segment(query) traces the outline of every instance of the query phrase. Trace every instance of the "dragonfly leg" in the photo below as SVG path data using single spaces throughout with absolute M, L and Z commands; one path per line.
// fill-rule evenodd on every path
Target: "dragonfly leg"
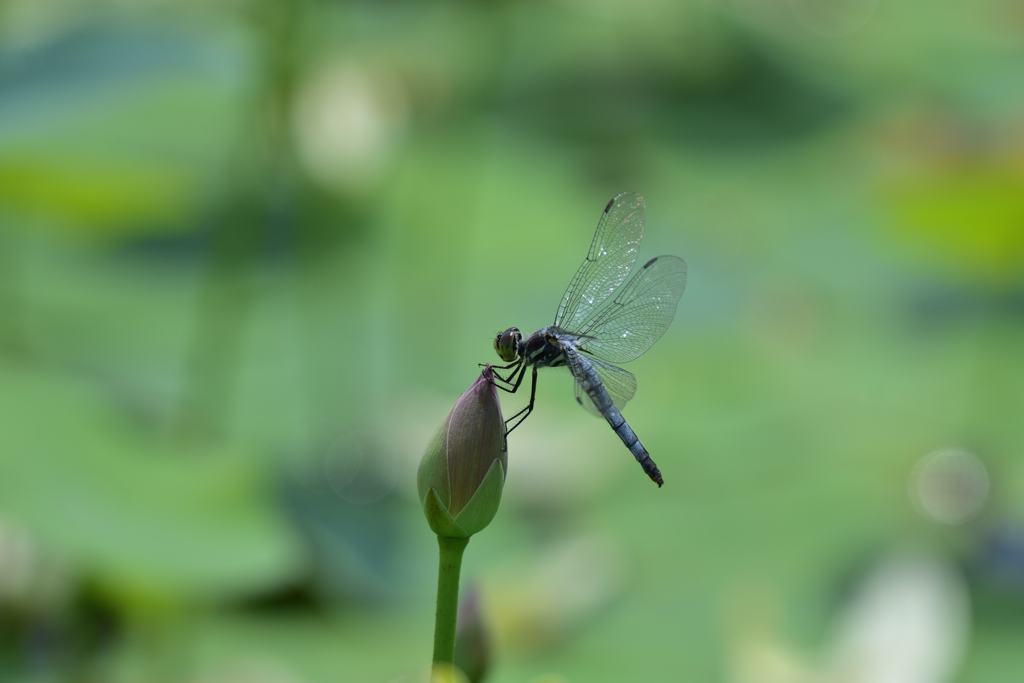
M 509 393 L 515 393 L 520 385 L 525 374 L 525 366 L 520 362 L 508 377 L 502 377 L 499 373 L 494 373 L 495 378 L 505 384 L 511 385 L 511 388 L 495 383 L 495 386 Z M 518 372 L 519 377 L 513 381 Z
M 533 366 L 531 390 L 531 394 L 529 404 L 523 409 L 506 420 L 506 436 L 526 419 L 532 411 L 534 407 L 537 379 L 537 367 Z M 517 388 L 525 373 L 525 366 L 516 385 Z M 516 419 L 519 418 L 511 427 L 508 427 L 508 423 Z
M 493 370 L 506 370 L 510 368 L 517 368 L 522 362 L 521 358 L 514 362 L 507 365 L 501 366 L 495 366 L 491 364 L 483 363 L 478 364 L 479 367 L 485 367 L 489 365 Z

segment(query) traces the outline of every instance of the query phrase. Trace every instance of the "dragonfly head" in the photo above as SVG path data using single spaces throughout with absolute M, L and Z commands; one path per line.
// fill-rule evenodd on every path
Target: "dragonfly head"
M 512 327 L 498 333 L 494 341 L 494 347 L 500 358 L 505 362 L 510 362 L 514 361 L 519 351 L 522 339 L 522 336 L 519 329 Z

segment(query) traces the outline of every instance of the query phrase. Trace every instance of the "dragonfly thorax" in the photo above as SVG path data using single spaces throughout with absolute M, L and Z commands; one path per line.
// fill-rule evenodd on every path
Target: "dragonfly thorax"
M 494 342 L 495 349 L 502 361 L 507 362 L 513 362 L 520 353 L 522 344 L 522 335 L 519 329 L 514 327 L 510 327 L 503 332 L 498 332 Z
M 566 358 L 565 353 L 567 348 L 574 350 L 578 347 L 578 342 L 574 337 L 553 326 L 547 326 L 530 335 L 528 339 L 524 340 L 519 350 L 520 357 L 527 366 L 548 367 L 557 367 L 566 365 Z

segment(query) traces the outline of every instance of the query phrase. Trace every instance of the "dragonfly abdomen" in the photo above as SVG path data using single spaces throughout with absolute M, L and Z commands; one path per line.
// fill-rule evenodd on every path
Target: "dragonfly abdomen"
M 633 455 L 648 476 L 661 487 L 663 483 L 661 472 L 633 430 L 614 406 L 611 412 L 605 416 L 610 425 Z
M 585 390 L 601 413 L 650 478 L 661 487 L 664 482 L 660 471 L 646 449 L 613 402 L 596 371 L 590 364 L 586 362 L 584 371 L 586 376 Z

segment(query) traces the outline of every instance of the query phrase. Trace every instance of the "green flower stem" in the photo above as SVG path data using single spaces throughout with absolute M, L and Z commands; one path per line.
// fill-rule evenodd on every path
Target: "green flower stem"
M 470 538 L 455 538 L 438 536 L 440 554 L 433 662 L 452 663 L 454 655 L 459 579 L 463 552 Z

